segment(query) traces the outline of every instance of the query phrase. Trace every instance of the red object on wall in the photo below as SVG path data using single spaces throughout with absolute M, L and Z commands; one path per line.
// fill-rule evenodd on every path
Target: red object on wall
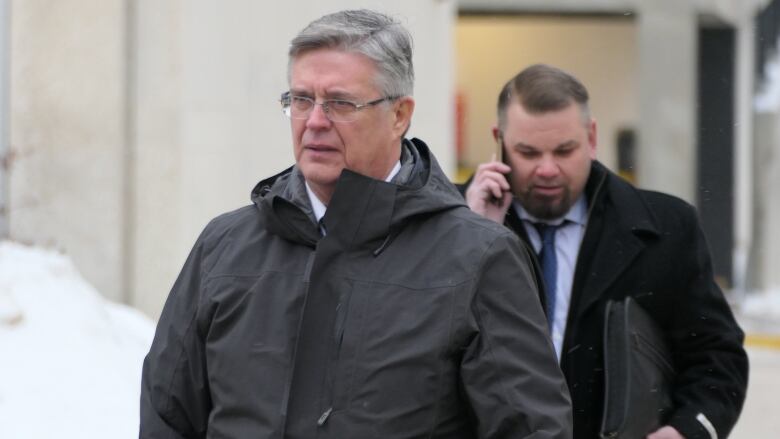
M 456 159 L 458 164 L 462 163 L 465 153 L 467 108 L 467 103 L 465 95 L 462 91 L 456 91 L 455 96 L 455 127 Z

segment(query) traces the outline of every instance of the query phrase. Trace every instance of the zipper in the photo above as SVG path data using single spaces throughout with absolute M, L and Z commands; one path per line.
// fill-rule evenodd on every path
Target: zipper
M 283 429 L 282 429 L 280 438 L 286 434 L 287 424 L 287 419 L 289 400 L 291 391 L 292 379 L 294 371 L 294 367 L 291 367 L 288 373 L 281 402 L 281 412 Z M 302 282 L 304 288 L 303 297 L 303 304 L 301 309 L 304 309 L 308 300 L 310 284 L 310 276 L 315 258 L 316 254 L 316 248 L 311 251 L 308 257 Z M 296 333 L 300 334 L 303 317 L 302 310 L 298 323 Z M 297 346 L 293 351 L 291 360 L 291 364 L 294 365 L 297 357 Z
M 333 410 L 333 409 L 334 408 L 330 407 L 320 416 L 317 422 L 317 425 L 321 427 L 322 426 L 326 423 L 329 417 Z

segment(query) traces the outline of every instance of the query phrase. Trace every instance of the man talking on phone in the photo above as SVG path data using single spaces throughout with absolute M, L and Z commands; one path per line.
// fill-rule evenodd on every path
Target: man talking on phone
M 587 90 L 577 78 L 557 68 L 545 65 L 531 65 L 506 83 L 497 100 L 498 123 L 492 134 L 503 150 L 504 159 L 480 165 L 464 194 L 470 209 L 511 229 L 537 252 L 546 292 L 543 296 L 553 342 L 571 393 L 574 415 L 575 439 L 598 438 L 604 406 L 603 332 L 606 302 L 631 296 L 660 327 L 671 351 L 675 376 L 671 391 L 673 407 L 658 429 L 648 432 L 647 439 L 726 439 L 738 417 L 745 397 L 748 368 L 742 333 L 718 285 L 714 281 L 709 251 L 693 207 L 674 196 L 634 188 L 596 160 L 597 125 L 590 113 Z

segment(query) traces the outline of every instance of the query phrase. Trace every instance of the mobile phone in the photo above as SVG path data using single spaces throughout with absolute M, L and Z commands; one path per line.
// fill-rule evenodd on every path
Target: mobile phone
M 496 142 L 494 154 L 495 160 L 505 164 L 507 164 L 504 152 L 503 144 L 503 140 L 501 136 L 496 137 Z M 502 198 L 491 197 L 491 202 L 496 205 L 500 206 L 502 202 Z

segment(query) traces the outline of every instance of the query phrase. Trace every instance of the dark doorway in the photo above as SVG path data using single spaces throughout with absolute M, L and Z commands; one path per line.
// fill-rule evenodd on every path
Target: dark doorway
M 699 30 L 698 97 L 697 205 L 703 228 L 711 249 L 716 278 L 723 288 L 729 288 L 732 284 L 732 254 L 734 234 L 733 214 L 734 174 L 734 147 L 735 41 L 735 29 L 727 27 L 704 27 Z

